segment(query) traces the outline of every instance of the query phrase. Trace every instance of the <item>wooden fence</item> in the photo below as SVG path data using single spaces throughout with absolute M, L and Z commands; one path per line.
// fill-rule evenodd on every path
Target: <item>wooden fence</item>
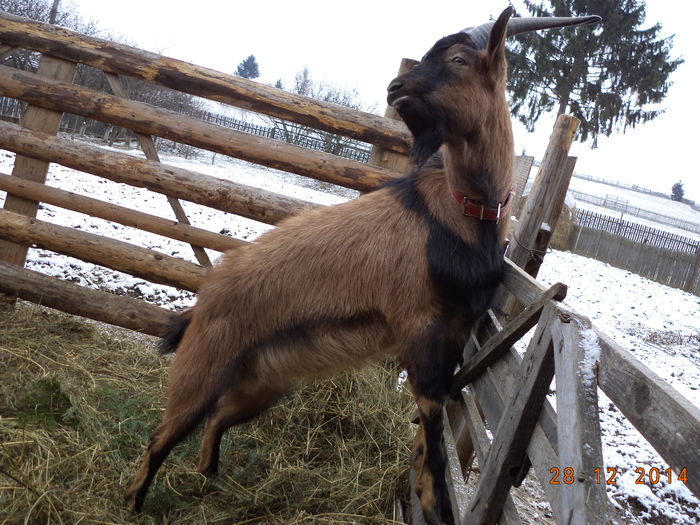
M 623 268 L 658 282 L 700 295 L 700 242 L 692 239 L 639 224 L 585 210 L 577 210 L 577 223 L 572 224 L 569 242 L 570 248 L 573 252 L 600 260 L 617 267 Z
M 61 310 L 153 334 L 161 334 L 169 312 L 138 300 L 92 290 L 23 268 L 28 246 L 42 247 L 157 282 L 196 291 L 209 263 L 202 246 L 219 251 L 237 247 L 242 241 L 189 226 L 178 198 L 271 224 L 310 205 L 299 200 L 159 163 L 152 135 L 367 192 L 397 176 L 397 172 L 233 130 L 126 99 L 119 75 L 127 75 L 376 145 L 373 160 L 383 166 L 405 163 L 411 137 L 402 123 L 306 98 L 194 65 L 5 14 L 0 14 L 0 57 L 18 47 L 43 53 L 37 74 L 0 67 L 0 93 L 29 103 L 22 124 L 0 123 L 0 147 L 17 153 L 13 174 L 0 176 L 0 189 L 9 192 L 0 217 L 0 291 Z M 587 321 L 560 302 L 566 290 L 560 283 L 547 290 L 508 259 L 500 306 L 516 301 L 508 323 L 489 311 L 465 349 L 466 364 L 457 374 L 443 429 L 449 465 L 446 475 L 457 523 L 520 523 L 509 489 L 533 467 L 559 524 L 601 524 L 615 520 L 602 483 L 596 482 L 595 468 L 603 468 L 597 406 L 597 387 L 601 388 L 676 471 L 699 472 L 700 411 Z M 570 117 L 561 116 L 530 198 L 523 213 L 531 219 L 520 222 L 510 256 L 524 266 L 543 249 L 554 226 L 574 164 L 566 154 L 576 128 Z M 178 223 L 44 185 L 49 164 L 54 162 L 85 172 L 168 195 Z M 200 264 L 188 262 L 151 250 L 35 219 L 39 202 L 46 202 L 191 243 Z M 145 160 L 55 136 L 64 111 L 134 131 L 146 156 Z M 115 95 L 93 92 L 70 83 L 78 62 L 103 69 Z M 464 474 L 476 456 L 483 471 L 471 500 L 464 486 Z M 575 468 L 575 483 L 551 485 L 552 468 Z M 511 346 L 536 325 L 536 332 L 523 358 Z M 557 413 L 545 398 L 552 376 L 557 375 Z M 415 505 L 401 514 L 416 525 L 424 522 Z M 700 478 L 688 476 L 688 489 L 700 496 Z M 550 175 L 562 183 L 551 193 Z
M 649 211 L 649 210 L 629 205 L 628 201 L 616 198 L 610 196 L 602 197 L 591 195 L 581 191 L 569 190 L 575 199 L 584 202 L 592 204 L 642 218 L 695 233 L 700 233 L 700 224 L 693 222 L 680 219 L 676 217 L 672 217 L 662 214 Z
M 371 148 L 368 144 L 325 132 L 311 133 L 307 127 L 297 125 L 280 128 L 255 124 L 228 116 L 205 111 L 196 111 L 196 117 L 204 121 L 259 136 L 285 141 L 309 149 L 329 152 L 345 158 L 366 162 L 370 159 Z M 130 142 L 134 138 L 132 132 L 105 123 L 88 119 L 78 115 L 64 114 L 59 129 L 64 132 L 75 134 L 102 137 L 105 141 L 109 140 L 110 146 L 121 132 L 126 132 L 126 136 L 122 138 Z M 26 105 L 18 100 L 6 97 L 0 97 L 0 119 L 18 123 Z

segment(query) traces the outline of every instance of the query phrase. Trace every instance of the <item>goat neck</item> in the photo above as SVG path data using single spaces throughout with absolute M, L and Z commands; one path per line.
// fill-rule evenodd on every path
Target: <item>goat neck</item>
M 453 137 L 447 140 L 441 148 L 450 200 L 454 193 L 465 196 L 471 200 L 482 203 L 489 207 L 495 207 L 507 198 L 512 187 L 513 147 L 512 131 L 507 107 L 504 102 L 503 106 L 491 108 L 492 113 L 483 116 L 492 132 L 483 134 L 477 133 L 468 137 Z

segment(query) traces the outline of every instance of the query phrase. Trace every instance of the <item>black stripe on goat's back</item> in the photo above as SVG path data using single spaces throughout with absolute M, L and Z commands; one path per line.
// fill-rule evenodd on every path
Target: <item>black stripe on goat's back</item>
M 434 217 L 417 186 L 418 171 L 403 177 L 390 182 L 385 186 L 395 193 L 400 203 L 406 208 L 414 212 L 425 222 L 429 232 L 428 236 L 427 251 L 429 274 L 444 307 L 446 315 L 460 315 L 472 321 L 481 315 L 490 305 L 496 288 L 501 281 L 504 269 L 503 252 L 495 221 L 473 221 L 478 229 L 477 243 L 471 244 L 464 241 L 448 227 Z M 433 162 L 437 163 L 440 159 L 434 158 Z

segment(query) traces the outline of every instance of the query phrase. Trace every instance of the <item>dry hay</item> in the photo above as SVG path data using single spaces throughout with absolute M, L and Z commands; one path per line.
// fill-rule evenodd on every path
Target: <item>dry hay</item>
M 257 420 L 228 432 L 222 443 L 220 476 L 209 481 L 195 471 L 201 430 L 175 449 L 156 478 L 142 515 L 136 517 L 127 512 L 121 499 L 163 407 L 169 359 L 158 356 L 149 340 L 124 331 L 112 331 L 66 315 L 19 303 L 15 309 L 0 297 L 0 451 L 0 524 L 153 523 L 392 523 L 395 494 L 404 492 L 413 428 L 407 423 L 411 405 L 410 394 L 396 387 L 396 373 L 378 364 L 355 374 L 306 386 Z

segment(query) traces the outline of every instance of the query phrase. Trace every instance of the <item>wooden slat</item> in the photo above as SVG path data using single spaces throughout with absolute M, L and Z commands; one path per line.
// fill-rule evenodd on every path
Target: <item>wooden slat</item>
M 446 456 L 446 479 L 455 523 L 461 523 L 461 518 L 466 514 L 467 506 L 469 500 L 467 488 L 462 474 L 462 470 L 455 442 L 446 412 L 443 408 L 443 434 Z
M 607 520 L 609 503 L 603 483 L 596 482 L 595 469 L 604 470 L 595 372 L 599 355 L 598 342 L 589 320 L 563 307 L 557 306 L 557 317 L 552 320 L 550 327 L 554 348 L 557 409 L 557 426 L 559 433 L 558 447 L 560 463 L 558 467 L 561 474 L 558 478 L 560 493 L 560 503 L 562 515 L 567 516 L 569 525 L 597 525 Z M 567 467 L 573 469 L 573 483 L 566 483 L 564 471 Z
M 512 393 L 505 406 L 504 414 L 494 434 L 494 440 L 485 464 L 481 469 L 481 475 L 467 515 L 464 521 L 468 523 L 496 523 L 501 514 L 505 500 L 514 480 L 514 473 L 518 472 L 525 455 L 531 436 L 545 400 L 548 389 L 554 374 L 554 365 L 551 339 L 548 328 L 553 312 L 549 306 L 543 311 L 541 320 L 526 353 Z
M 81 316 L 155 336 L 162 336 L 172 315 L 171 311 L 147 303 L 141 300 L 111 294 L 91 289 L 0 261 L 0 292 L 75 315 Z
M 451 391 L 451 396 L 456 397 L 465 386 L 499 359 L 510 347 L 527 333 L 537 322 L 544 306 L 554 299 L 561 301 L 566 297 L 567 287 L 561 283 L 556 283 L 506 325 L 504 329 L 488 339 L 482 347 L 481 351 L 477 354 L 459 370 L 453 379 Z
M 0 121 L 0 148 L 55 162 L 70 168 L 100 176 L 113 181 L 147 189 L 159 193 L 172 196 L 270 224 L 275 224 L 288 216 L 315 205 L 310 203 L 230 181 L 167 165 L 152 162 L 121 153 L 109 151 L 101 148 L 24 129 L 14 124 Z
M 598 372 L 598 385 L 618 408 L 641 433 L 668 464 L 678 473 L 685 468 L 688 475 L 687 486 L 695 496 L 700 498 L 700 455 L 697 450 L 700 439 L 700 409 L 693 405 L 652 371 L 605 334 L 596 330 L 601 347 L 600 366 Z
M 460 406 L 470 434 L 472 437 L 476 454 L 480 465 L 485 465 L 491 444 L 478 410 L 473 393 L 472 392 L 461 391 L 459 398 Z M 505 501 L 502 514 L 498 523 L 501 525 L 520 525 L 521 521 L 511 495 L 508 494 Z
M 152 138 L 148 135 L 137 133 L 136 137 L 139 144 L 147 159 L 154 162 L 161 162 Z M 128 98 L 127 92 L 118 76 L 112 73 L 105 73 L 105 76 L 111 89 L 116 96 L 124 98 Z M 186 225 L 191 225 L 180 202 L 176 198 L 169 196 L 165 196 L 179 223 Z M 191 245 L 194 254 L 198 262 L 204 266 L 211 266 L 211 262 L 206 252 L 201 246 Z
M 315 128 L 350 137 L 406 154 L 412 142 L 412 137 L 403 123 L 327 102 L 322 102 L 231 75 L 105 40 L 79 34 L 67 29 L 44 24 L 8 14 L 3 12 L 0 16 L 0 41 L 4 44 L 37 51 L 90 65 L 108 72 L 132 76 L 170 88 L 284 119 Z
M 56 111 L 31 105 L 26 110 L 22 119 L 22 125 L 27 128 L 52 135 L 57 133 L 63 114 L 61 110 Z M 40 61 L 35 78 L 55 79 L 67 83 L 72 81 L 76 70 L 76 64 L 48 56 L 43 56 Z M 35 159 L 30 156 L 18 155 L 15 159 L 12 175 L 23 179 L 41 183 L 45 182 L 49 166 L 48 162 Z M 21 266 L 25 263 L 28 247 L 5 241 L 0 240 L 0 259 Z M 13 196 L 7 196 L 4 205 L 4 209 L 31 217 L 35 217 L 40 203 Z
M 409 474 L 409 493 L 411 508 L 410 525 L 426 525 L 419 499 L 415 491 L 416 473 L 414 469 L 410 469 Z
M 306 176 L 362 191 L 369 191 L 399 176 L 396 172 L 350 160 L 328 153 L 314 151 L 276 140 L 257 136 L 216 125 L 148 104 L 127 100 L 104 93 L 99 93 L 77 85 L 43 79 L 34 74 L 20 71 L 0 65 L 0 95 L 18 98 L 48 109 L 64 111 L 127 128 L 140 133 L 157 136 L 270 167 Z
M 206 272 L 206 268 L 155 251 L 105 237 L 57 225 L 31 218 L 0 209 L 0 237 L 20 244 L 36 246 L 114 269 L 157 283 L 169 285 L 196 292 Z
M 74 211 L 125 225 L 188 243 L 193 243 L 222 252 L 243 245 L 244 241 L 166 219 L 81 195 L 0 173 L 0 190 L 25 198 L 54 205 Z
M 530 304 L 535 301 L 543 293 L 548 289 L 506 257 L 506 261 L 503 285 L 521 304 L 526 305 Z
M 551 476 L 550 470 L 553 465 L 558 465 L 556 419 L 556 414 L 549 401 L 545 401 L 543 409 L 535 426 L 528 448 L 528 456 L 544 491 L 551 505 L 556 520 L 559 524 L 562 519 L 558 504 L 558 496 L 559 492 L 556 486 L 548 483 Z M 522 359 L 515 350 L 511 349 L 504 358 L 489 368 L 487 372 L 476 379 L 472 384 L 478 398 L 479 404 L 483 411 L 491 429 L 496 428 L 502 416 L 504 409 L 504 400 L 510 393 L 509 386 L 514 384 L 516 375 L 520 369 Z M 495 316 L 490 315 L 485 318 L 485 330 L 495 333 L 500 327 Z

